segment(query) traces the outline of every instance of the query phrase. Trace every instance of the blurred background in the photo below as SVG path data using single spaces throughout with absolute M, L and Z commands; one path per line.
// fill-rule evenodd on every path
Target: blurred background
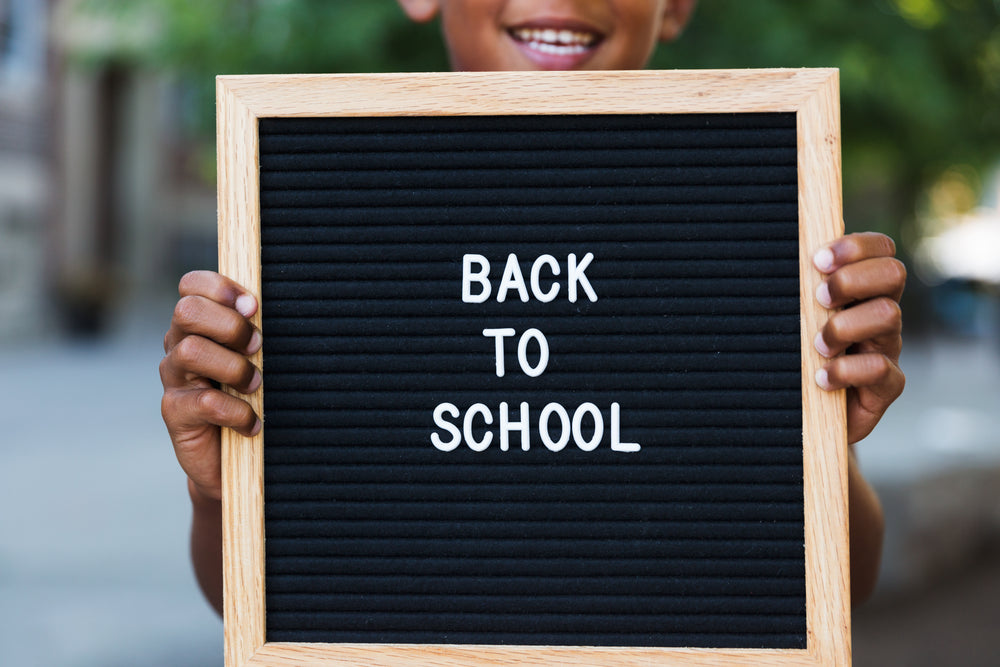
M 215 268 L 214 75 L 222 73 L 399 71 L 448 69 L 436 25 L 411 25 L 392 0 L 0 0 L 0 451 L 0 663 L 23 666 L 222 665 L 222 627 L 193 584 L 187 557 L 188 506 L 185 485 L 159 416 L 158 364 L 179 276 L 191 268 Z M 842 0 L 725 2 L 702 0 L 689 29 L 677 43 L 660 47 L 652 67 L 839 67 L 841 71 L 845 213 L 849 231 L 876 230 L 893 235 L 911 274 L 904 300 L 906 392 L 858 449 L 863 468 L 884 499 L 888 531 L 881 583 L 875 599 L 854 614 L 856 665 L 1000 665 L 1000 281 L 1000 3 L 995 0 Z

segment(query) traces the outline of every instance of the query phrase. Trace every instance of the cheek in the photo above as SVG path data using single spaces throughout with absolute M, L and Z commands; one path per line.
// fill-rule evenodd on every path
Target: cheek
M 659 24 L 651 21 L 649 15 L 643 14 L 622 22 L 616 35 L 615 45 L 616 69 L 641 69 L 646 65 L 658 43 L 659 29 Z
M 443 34 L 451 59 L 452 69 L 474 71 L 506 69 L 502 58 L 504 50 L 501 41 L 504 36 L 498 29 L 496 20 L 489 11 L 472 14 L 463 12 L 451 11 L 442 14 L 441 26 Z

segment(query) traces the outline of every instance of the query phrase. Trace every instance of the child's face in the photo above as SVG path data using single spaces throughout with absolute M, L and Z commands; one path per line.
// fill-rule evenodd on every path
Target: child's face
M 440 12 L 443 32 L 450 55 L 453 69 L 482 71 L 587 69 L 596 70 L 637 69 L 644 67 L 658 42 L 672 39 L 681 31 L 694 0 L 398 0 L 413 20 L 428 21 Z

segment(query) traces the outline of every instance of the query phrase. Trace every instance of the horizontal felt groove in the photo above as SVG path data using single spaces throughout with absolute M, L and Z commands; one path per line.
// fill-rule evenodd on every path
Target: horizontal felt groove
M 671 558 L 716 558 L 728 554 L 739 554 L 741 558 L 757 558 L 776 559 L 794 557 L 797 550 L 801 551 L 801 541 L 748 539 L 737 539 L 722 537 L 703 539 L 639 540 L 634 539 L 612 541 L 579 537 L 572 539 L 507 539 L 415 538 L 404 541 L 381 538 L 340 538 L 332 542 L 324 538 L 288 540 L 267 547 L 268 558 L 379 558 L 482 559 L 489 560 L 499 555 L 514 561 L 566 558 L 566 554 L 583 553 L 593 567 L 600 567 L 599 561 L 606 560 L 611 562 L 652 560 L 659 563 Z
M 467 224 L 499 222 L 521 224 L 577 223 L 584 224 L 614 221 L 676 223 L 719 222 L 743 223 L 766 222 L 792 222 L 798 220 L 798 209 L 795 203 L 764 202 L 760 203 L 643 204 L 625 203 L 592 204 L 586 203 L 546 205 L 542 204 L 490 206 L 486 205 L 392 206 L 341 206 L 334 209 L 278 207 L 261 208 L 261 218 L 265 226 L 276 225 L 392 225 L 407 221 L 411 224 Z
M 519 571 L 509 576 L 481 576 L 449 572 L 406 576 L 378 575 L 370 573 L 354 574 L 317 575 L 312 572 L 285 573 L 267 569 L 267 590 L 277 592 L 311 592 L 335 594 L 355 594 L 367 591 L 374 594 L 441 595 L 505 595 L 515 591 L 528 591 L 533 595 L 585 595 L 602 592 L 634 596 L 682 596 L 696 598 L 722 597 L 735 595 L 752 597 L 805 596 L 804 581 L 795 579 L 805 574 L 801 558 L 780 561 L 738 559 L 722 560 L 690 559 L 661 563 L 661 569 L 668 567 L 681 574 L 625 575 L 615 568 L 595 573 L 585 579 L 566 573 L 553 573 L 549 576 L 539 576 Z M 773 577 L 760 577 L 760 568 L 768 568 L 774 573 L 776 566 L 789 576 Z
M 346 169 L 340 164 L 338 170 L 262 171 L 260 179 L 261 192 L 272 193 L 283 191 L 352 189 L 373 190 L 384 188 L 424 188 L 435 190 L 443 187 L 456 188 L 466 181 L 474 187 L 526 188 L 547 187 L 591 187 L 595 182 L 605 187 L 643 187 L 659 185 L 680 186 L 684 185 L 722 187 L 714 184 L 738 185 L 797 185 L 797 172 L 794 161 L 778 166 L 759 166 L 752 170 L 737 166 L 691 165 L 653 168 L 628 166 L 614 169 L 572 166 L 550 166 L 520 163 L 508 167 L 486 166 L 473 170 L 463 167 L 446 166 L 417 169 L 398 169 L 393 162 L 382 163 L 393 166 L 376 169 Z
M 600 299 L 600 285 L 591 282 L 599 300 L 590 303 L 585 295 L 579 295 L 575 304 L 565 300 L 543 303 L 532 299 L 522 304 L 515 294 L 508 294 L 503 305 L 488 301 L 480 306 L 463 303 L 459 294 L 452 298 L 396 299 L 308 299 L 277 301 L 269 304 L 270 316 L 317 317 L 411 317 L 415 319 L 425 319 L 441 317 L 465 317 L 477 311 L 481 318 L 501 317 L 513 311 L 520 317 L 545 317 L 568 313 L 572 316 L 613 316 L 619 313 L 629 313 L 629 317 L 686 315 L 690 316 L 740 314 L 752 309 L 762 315 L 799 315 L 799 305 L 797 299 L 784 296 L 661 296 L 620 297 Z
M 530 521 L 491 520 L 457 521 L 421 520 L 391 521 L 376 518 L 369 520 L 338 521 L 334 520 L 287 519 L 267 523 L 267 539 L 295 541 L 302 539 L 367 537 L 373 535 L 395 539 L 449 537 L 502 539 L 519 538 L 573 539 L 579 536 L 584 528 L 587 535 L 593 539 L 614 540 L 634 539 L 638 536 L 647 539 L 666 540 L 704 537 L 706 532 L 735 539 L 747 538 L 766 539 L 803 540 L 802 522 L 794 521 L 743 522 L 726 520 L 699 523 L 685 522 L 654 522 L 617 520 L 576 522 L 541 519 Z
M 536 378 L 511 374 L 503 378 L 489 377 L 471 377 L 464 373 L 438 372 L 432 375 L 424 373 L 396 373 L 390 387 L 385 378 L 376 373 L 288 373 L 275 369 L 267 371 L 266 390 L 298 390 L 307 387 L 316 391 L 352 389 L 377 392 L 384 391 L 433 390 L 444 392 L 482 388 L 492 382 L 502 380 L 504 392 L 516 392 L 520 386 L 538 390 L 565 391 L 567 380 L 574 380 L 574 389 L 577 393 L 591 390 L 635 390 L 639 389 L 680 390 L 691 387 L 709 387 L 721 390 L 736 390 L 747 388 L 788 390 L 800 387 L 801 373 L 792 371 L 750 372 L 731 372 L 723 369 L 713 372 L 665 372 L 661 371 L 588 374 L 583 377 L 566 377 L 569 373 L 547 372 Z M 506 394 L 503 398 L 517 400 L 517 394 Z
M 657 353 L 668 350 L 674 353 L 699 352 L 742 353 L 770 353 L 797 349 L 800 342 L 798 333 L 708 335 L 695 337 L 677 335 L 571 334 L 554 335 L 547 332 L 547 341 L 564 353 L 605 353 L 610 350 L 625 350 L 632 353 Z M 481 337 L 481 332 L 472 331 L 466 337 L 455 333 L 445 336 L 417 336 L 407 335 L 360 338 L 352 336 L 323 336 L 281 335 L 267 331 L 267 356 L 286 350 L 297 350 L 303 353 L 354 354 L 362 353 L 381 354 L 407 354 L 436 352 Z
M 487 129 L 492 132 L 506 132 L 532 128 L 538 131 L 548 132 L 572 129 L 599 132 L 614 128 L 647 131 L 651 129 L 762 128 L 778 128 L 795 129 L 797 116 L 793 113 L 767 113 L 633 114 L 530 115 L 474 116 L 464 115 L 442 116 L 386 116 L 370 117 L 358 116 L 331 118 L 260 118 L 259 133 L 269 135 L 284 135 L 330 133 L 384 134 L 388 133 L 445 131 L 451 134 L 459 134 Z
M 550 483 L 529 485 L 477 480 L 475 485 L 449 480 L 429 480 L 419 483 L 402 480 L 397 482 L 385 481 L 370 484 L 343 482 L 334 483 L 324 480 L 307 483 L 297 481 L 282 488 L 274 488 L 267 495 L 267 501 L 309 501 L 326 500 L 332 502 L 346 501 L 355 502 L 363 500 L 408 502 L 414 499 L 439 497 L 443 483 L 447 483 L 448 495 L 464 502 L 506 502 L 510 500 L 541 502 L 569 502 L 606 500 L 610 502 L 687 502 L 710 498 L 716 502 L 737 502 L 745 500 L 769 502 L 799 502 L 802 497 L 801 484 L 748 484 L 743 481 L 727 483 L 672 484 L 669 488 L 657 488 L 661 485 L 631 483 L 625 492 L 604 483 L 558 485 Z
M 590 462 L 586 465 L 567 464 L 556 461 L 544 466 L 514 458 L 503 461 L 476 461 L 444 459 L 439 451 L 419 460 L 407 460 L 403 454 L 391 464 L 372 463 L 371 459 L 353 464 L 343 459 L 351 455 L 343 447 L 332 453 L 326 448 L 327 461 L 298 461 L 299 456 L 309 453 L 308 449 L 277 447 L 265 456 L 269 458 L 266 476 L 275 483 L 346 482 L 366 483 L 404 478 L 414 481 L 435 479 L 464 482 L 482 479 L 516 479 L 522 483 L 585 484 L 611 480 L 615 482 L 678 483 L 774 483 L 774 479 L 791 480 L 801 476 L 801 448 L 762 445 L 739 447 L 725 446 L 717 448 L 713 458 L 694 448 L 664 446 L 659 449 L 663 462 Z M 732 453 L 759 448 L 767 453 L 761 455 Z
M 673 428 L 694 427 L 710 423 L 713 428 L 744 427 L 750 424 L 762 427 L 796 427 L 801 425 L 801 412 L 798 407 L 782 409 L 740 409 L 720 410 L 709 408 L 692 415 L 690 410 L 661 410 L 645 411 L 626 405 L 621 406 L 622 419 L 630 423 L 639 423 L 648 428 L 667 427 Z M 287 410 L 268 408 L 267 419 L 272 424 L 293 424 L 297 427 L 362 427 L 376 422 L 383 427 L 405 426 L 429 421 L 430 405 L 407 409 L 379 408 L 376 415 L 374 410 L 330 410 L 323 400 L 323 411 L 308 408 Z M 496 429 L 497 404 L 482 403 L 494 414 L 492 426 L 485 427 L 489 432 Z M 549 417 L 549 428 L 554 435 L 560 434 L 559 417 Z M 474 421 L 477 431 L 484 428 L 484 418 L 478 415 Z M 455 403 L 463 415 L 468 405 Z M 575 405 L 565 406 L 571 415 Z M 453 419 L 456 425 L 462 425 L 461 419 Z M 517 407 L 516 403 L 511 406 L 515 415 Z
M 771 258 L 721 258 L 710 257 L 699 259 L 674 259 L 667 263 L 654 260 L 619 261 L 606 267 L 604 261 L 593 264 L 586 270 L 594 275 L 606 275 L 624 280 L 635 278 L 655 279 L 698 278 L 726 278 L 737 280 L 747 277 L 764 278 L 798 277 L 798 263 L 776 262 Z M 382 264 L 375 261 L 343 263 L 331 262 L 314 262 L 262 263 L 262 278 L 266 283 L 288 281 L 409 280 L 418 274 L 422 279 L 439 280 L 455 280 L 457 267 L 460 272 L 461 257 L 453 257 L 446 260 L 426 262 L 409 260 Z
M 327 519 L 368 519 L 378 516 L 388 520 L 421 519 L 446 516 L 454 520 L 469 520 L 481 517 L 502 517 L 517 521 L 544 515 L 557 520 L 567 520 L 587 517 L 597 520 L 606 520 L 615 518 L 677 521 L 697 517 L 701 520 L 733 519 L 766 521 L 772 519 L 789 520 L 802 517 L 802 502 L 692 502 L 688 501 L 666 502 L 636 502 L 625 505 L 605 502 L 580 502 L 569 505 L 548 503 L 544 513 L 539 503 L 525 502 L 507 502 L 500 506 L 491 502 L 461 502 L 435 501 L 399 503 L 395 502 L 372 502 L 273 501 L 264 512 L 268 520 L 297 519 L 307 516 L 320 520 Z
M 588 130 L 564 130 L 554 133 L 543 130 L 529 131 L 522 129 L 503 132 L 470 130 L 465 132 L 419 132 L 347 133 L 277 134 L 259 133 L 259 152 L 262 159 L 270 153 L 336 153 L 396 151 L 473 150 L 500 150 L 521 149 L 527 154 L 572 146 L 577 149 L 605 148 L 610 144 L 621 150 L 652 147 L 664 150 L 679 148 L 702 147 L 749 148 L 797 145 L 796 128 L 742 128 L 720 129 L 692 128 L 672 128 L 668 131 L 642 128 L 625 128 L 596 133 Z
M 371 630 L 340 631 L 333 629 L 311 631 L 306 630 L 267 628 L 267 642 L 376 643 L 485 645 L 492 644 L 519 646 L 529 645 L 548 646 L 608 646 L 675 647 L 773 649 L 806 649 L 805 620 L 795 632 L 763 635 L 733 632 L 701 633 L 669 633 L 662 631 L 655 634 L 602 633 L 559 633 L 537 632 L 529 634 L 504 632 L 495 628 L 485 632 L 467 632 L 451 629 L 443 632 L 415 631 L 411 632 Z
M 450 169 L 495 169 L 499 165 L 519 165 L 525 168 L 575 168 L 620 169 L 719 168 L 738 167 L 755 169 L 774 166 L 786 168 L 797 164 L 797 150 L 794 145 L 746 147 L 693 147 L 664 150 L 658 148 L 638 147 L 624 151 L 613 148 L 598 148 L 582 149 L 564 146 L 541 153 L 536 151 L 530 164 L 524 161 L 525 151 L 509 147 L 481 150 L 436 150 L 406 151 L 387 146 L 385 150 L 336 154 L 337 169 L 348 171 L 382 171 L 390 164 L 393 171 L 407 170 L 426 171 L 431 164 Z M 270 187 L 272 177 L 282 173 L 297 174 L 330 170 L 330 153 L 270 152 L 261 156 L 262 187 Z
M 373 626 L 385 630 L 447 632 L 459 624 L 468 631 L 486 632 L 498 627 L 507 632 L 521 633 L 538 632 L 539 626 L 546 628 L 545 632 L 599 632 L 606 629 L 610 623 L 625 623 L 633 633 L 640 634 L 662 632 L 664 628 L 683 626 L 687 631 L 695 632 L 705 627 L 732 626 L 748 633 L 782 633 L 801 620 L 797 617 L 776 614 L 764 615 L 705 614 L 687 617 L 683 615 L 627 614 L 625 620 L 607 613 L 592 612 L 586 613 L 564 608 L 558 613 L 491 612 L 487 613 L 466 611 L 432 612 L 404 612 L 395 610 L 385 613 L 369 611 L 361 614 L 309 610 L 305 612 L 279 612 L 268 618 L 279 628 L 285 626 L 298 629 L 312 629 L 337 628 L 341 630 L 370 630 Z
M 598 334 L 675 334 L 714 335 L 784 333 L 799 333 L 799 319 L 797 315 L 706 315 L 643 317 L 590 315 L 586 319 L 587 331 Z M 435 318 L 385 317 L 376 319 L 361 317 L 307 317 L 287 316 L 277 317 L 268 315 L 264 327 L 265 334 L 309 336 L 322 334 L 336 336 L 352 334 L 360 337 L 371 336 L 426 335 L 439 336 L 461 331 L 474 335 L 481 333 L 485 321 L 483 317 Z M 569 334 L 579 330 L 580 317 L 566 316 L 562 317 L 547 317 L 544 323 L 545 334 Z M 537 317 L 523 316 L 503 316 L 502 326 L 524 331 L 541 325 Z
M 293 607 L 304 610 L 316 610 L 357 612 L 376 611 L 389 608 L 404 612 L 446 612 L 458 609 L 470 613 L 501 613 L 542 614 L 564 609 L 566 605 L 575 603 L 584 608 L 601 609 L 602 613 L 621 615 L 666 615 L 670 614 L 703 615 L 725 614 L 735 616 L 762 613 L 780 615 L 802 614 L 801 601 L 794 597 L 770 597 L 751 601 L 735 596 L 696 598 L 688 596 L 647 596 L 638 598 L 614 594 L 590 595 L 573 598 L 566 595 L 543 595 L 531 596 L 497 595 L 493 596 L 471 595 L 448 596 L 431 594 L 418 596 L 339 594 L 307 592 L 274 594 L 271 598 L 278 607 Z M 642 605 L 642 613 L 637 608 L 637 603 Z
M 754 414 L 771 410 L 785 411 L 801 402 L 800 389 L 762 391 L 756 388 L 719 391 L 712 387 L 700 390 L 663 392 L 659 391 L 607 390 L 589 392 L 578 397 L 599 406 L 610 406 L 612 402 L 617 402 L 628 411 L 644 409 L 661 409 L 668 404 L 672 410 L 701 410 L 709 400 L 714 411 L 750 411 Z M 321 400 L 325 410 L 369 409 L 374 410 L 424 410 L 439 403 L 441 396 L 439 392 L 415 390 L 398 395 L 387 392 L 361 394 L 348 389 L 324 391 Z M 317 400 L 316 394 L 307 390 L 288 390 L 269 396 L 267 406 L 269 416 L 274 411 L 301 409 L 306 402 Z M 482 389 L 449 391 L 447 399 L 457 405 L 468 406 L 484 400 Z M 519 390 L 516 398 L 537 406 L 544 406 L 552 397 L 551 392 L 543 390 Z
M 802 559 L 803 545 L 788 542 L 783 559 L 765 554 L 756 556 L 743 554 L 736 544 L 727 549 L 722 545 L 688 557 L 669 558 L 665 557 L 590 558 L 578 553 L 561 557 L 524 557 L 508 553 L 472 557 L 440 555 L 430 557 L 416 556 L 377 556 L 369 554 L 357 556 L 276 556 L 267 558 L 267 576 L 300 574 L 307 577 L 313 572 L 335 573 L 328 576 L 332 578 L 359 576 L 438 577 L 450 574 L 456 578 L 478 576 L 487 579 L 494 577 L 522 577 L 543 581 L 550 578 L 578 577 L 586 580 L 583 590 L 599 588 L 601 579 L 608 575 L 624 577 L 648 577 L 653 580 L 689 577 L 719 578 L 723 577 L 757 579 L 753 582 L 745 582 L 745 588 L 754 589 L 767 580 L 785 593 L 797 591 L 793 582 L 804 573 L 795 563 Z
M 626 239 L 635 238 L 644 241 L 717 241 L 723 234 L 734 240 L 780 240 L 794 236 L 797 222 L 789 221 L 742 224 L 705 222 L 694 225 L 667 224 L 660 221 L 623 221 L 611 228 L 606 224 L 555 223 L 543 224 L 533 223 L 504 225 L 520 243 L 580 242 L 620 243 Z M 495 240 L 495 231 L 482 224 L 450 224 L 441 222 L 432 224 L 410 224 L 401 226 L 347 225 L 302 226 L 270 226 L 262 230 L 262 243 L 269 245 L 289 245 L 319 243 L 342 244 L 419 243 L 477 243 Z M 520 260 L 529 268 L 535 258 L 521 255 Z M 563 256 L 560 260 L 564 265 L 566 260 Z
M 325 210 L 342 207 L 375 206 L 382 208 L 401 206 L 413 207 L 430 206 L 578 206 L 582 204 L 592 206 L 613 206 L 619 204 L 668 206 L 671 201 L 683 202 L 688 206 L 705 203 L 713 205 L 742 204 L 760 205 L 775 202 L 786 202 L 797 194 L 797 184 L 767 184 L 678 186 L 637 184 L 625 187 L 592 185 L 549 187 L 540 182 L 531 187 L 511 187 L 503 183 L 496 184 L 480 181 L 474 173 L 465 177 L 472 180 L 460 180 L 441 185 L 434 189 L 406 186 L 394 189 L 364 189 L 356 188 L 311 190 L 261 190 L 260 203 L 262 209 L 320 208 Z
M 484 469 L 497 474 L 517 476 L 521 480 L 577 479 L 581 482 L 610 479 L 657 478 L 663 480 L 691 481 L 697 475 L 711 475 L 711 481 L 773 481 L 776 475 L 801 475 L 801 446 L 777 445 L 762 438 L 757 443 L 721 439 L 715 446 L 701 441 L 686 445 L 671 441 L 659 444 L 654 452 L 645 452 L 643 463 L 633 466 L 620 459 L 607 466 L 589 457 L 585 466 L 561 466 L 553 460 L 541 468 L 534 462 L 527 462 L 506 452 L 494 452 L 492 456 L 473 464 L 447 459 L 446 471 L 441 469 L 441 452 L 422 449 L 401 450 L 391 445 L 369 444 L 364 448 L 337 447 L 336 464 L 341 467 L 323 471 L 328 480 L 334 475 L 345 475 L 348 481 L 364 481 L 383 478 L 392 472 L 392 465 L 406 465 L 408 472 L 418 479 L 423 475 L 454 475 L 460 479 L 469 479 L 461 475 L 485 475 Z M 287 442 L 264 449 L 269 475 L 282 465 L 305 465 L 298 475 L 310 475 L 317 466 L 330 463 L 330 448 L 321 441 Z M 711 466 L 709 471 L 691 466 Z M 372 463 L 373 459 L 392 463 Z M 768 464 L 760 468 L 752 467 L 759 464 Z
M 483 242 L 472 244 L 462 244 L 457 243 L 421 245 L 418 251 L 410 244 L 350 244 L 270 245 L 262 249 L 262 262 L 371 262 L 374 258 L 384 262 L 412 261 L 416 255 L 426 261 L 461 261 L 463 254 L 476 253 L 489 257 L 506 258 L 511 249 L 511 242 Z M 742 242 L 738 246 L 699 241 L 648 241 L 640 245 L 620 243 L 589 244 L 585 247 L 575 248 L 571 245 L 569 252 L 576 250 L 581 263 L 587 252 L 592 252 L 595 257 L 590 264 L 648 259 L 664 262 L 674 258 L 693 259 L 729 259 L 768 258 L 772 261 L 798 259 L 798 242 L 794 240 L 755 240 Z M 552 244 L 517 243 L 520 256 L 535 257 L 553 252 Z

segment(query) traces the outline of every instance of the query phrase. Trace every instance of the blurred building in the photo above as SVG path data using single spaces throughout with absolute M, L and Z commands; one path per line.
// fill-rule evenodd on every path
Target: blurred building
M 79 0 L 57 0 L 52 17 L 55 101 L 58 137 L 54 171 L 59 190 L 59 207 L 54 219 L 53 289 L 63 322 L 76 331 L 98 331 L 121 305 L 175 282 L 180 271 L 191 267 L 214 268 L 215 210 L 214 185 L 191 177 L 185 168 L 188 145 L 180 129 L 177 88 L 160 69 L 142 66 L 134 54 L 155 38 L 156 23 L 138 13 L 103 19 L 78 11 Z
M 213 183 L 191 177 L 185 163 L 189 152 L 177 119 L 177 88 L 162 72 L 139 65 L 127 55 L 149 39 L 153 24 L 134 20 L 98 19 L 79 11 L 79 0 L 0 0 L 0 338 L 23 337 L 56 323 L 73 333 L 98 333 L 128 303 L 174 283 L 182 270 L 193 267 L 214 268 L 215 206 Z
M 50 189 L 47 174 L 48 135 L 46 121 L 46 100 L 47 82 L 46 3 L 35 0 L 0 0 L 0 339 L 37 332 L 42 327 L 45 314 L 44 276 L 45 220 Z

